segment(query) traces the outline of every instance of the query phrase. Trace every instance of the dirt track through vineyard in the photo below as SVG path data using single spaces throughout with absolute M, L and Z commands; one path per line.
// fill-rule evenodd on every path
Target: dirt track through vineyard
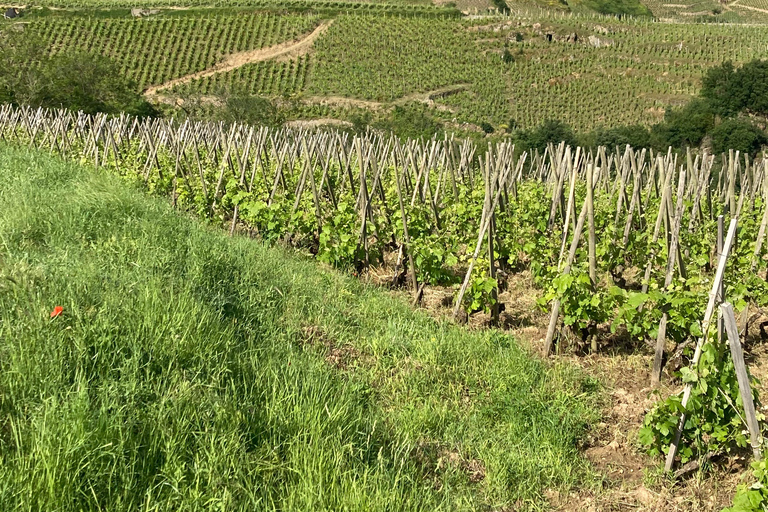
M 149 87 L 145 92 L 144 96 L 155 96 L 160 92 L 191 81 L 234 70 L 248 64 L 270 60 L 282 57 L 297 57 L 307 53 L 316 39 L 322 35 L 334 21 L 329 20 L 322 23 L 307 35 L 300 39 L 282 43 L 269 47 L 230 54 L 222 61 L 212 67 L 205 70 L 174 79 L 159 85 Z

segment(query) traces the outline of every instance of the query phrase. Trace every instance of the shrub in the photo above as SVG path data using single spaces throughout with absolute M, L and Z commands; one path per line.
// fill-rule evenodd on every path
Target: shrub
M 436 135 L 440 136 L 443 132 L 443 128 L 442 124 L 431 116 L 424 106 L 416 105 L 404 105 L 395 107 L 389 116 L 374 122 L 372 127 L 391 132 L 402 138 L 429 139 Z
M 663 122 L 654 126 L 651 131 L 651 144 L 660 150 L 665 150 L 670 146 L 677 148 L 689 146 L 698 146 L 707 134 L 714 126 L 715 116 L 707 101 L 700 99 L 695 99 L 683 108 L 667 111 Z
M 140 116 L 149 116 L 157 113 L 138 91 L 134 83 L 121 75 L 119 69 L 110 59 L 102 56 L 79 52 L 50 56 L 45 53 L 45 44 L 23 33 L 10 31 L 0 37 L 0 60 L 7 63 L 16 63 L 20 65 L 0 67 L 0 100 L 17 105 L 29 105 L 35 107 L 66 108 L 91 114 L 100 112 L 111 113 L 124 112 Z
M 714 113 L 721 116 L 731 116 L 744 111 L 760 115 L 768 115 L 768 61 L 754 60 L 738 69 L 729 61 L 710 69 L 702 80 L 701 96 L 709 102 Z
M 646 128 L 640 125 L 633 125 L 629 126 L 624 126 L 606 129 L 596 129 L 594 137 L 594 144 L 597 146 L 604 146 L 610 149 L 617 147 L 624 148 L 627 144 L 636 148 L 649 147 L 651 140 L 650 131 Z
M 542 152 L 549 143 L 558 144 L 564 140 L 567 145 L 576 146 L 578 141 L 571 127 L 562 121 L 554 120 L 547 120 L 543 124 L 536 128 L 531 130 L 521 130 L 516 133 L 515 141 L 520 150 L 529 150 L 538 149 Z
M 746 119 L 728 119 L 713 129 L 712 134 L 712 148 L 714 153 L 717 154 L 733 149 L 749 155 L 754 156 L 768 141 L 765 133 Z

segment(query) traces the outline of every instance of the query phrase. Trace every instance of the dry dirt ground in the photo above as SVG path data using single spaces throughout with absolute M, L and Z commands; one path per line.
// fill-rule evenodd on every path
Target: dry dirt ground
M 234 70 L 247 64 L 276 59 L 290 59 L 306 54 L 312 47 L 314 41 L 324 33 L 334 20 L 329 20 L 320 24 L 310 33 L 297 40 L 282 43 L 264 48 L 231 54 L 214 66 L 205 70 L 174 79 L 162 84 L 148 88 L 145 92 L 145 96 L 153 96 L 162 91 L 198 79 Z
M 658 399 L 680 391 L 682 387 L 665 373 L 662 385 L 655 389 L 650 386 L 650 371 L 653 355 L 650 345 L 606 332 L 601 337 L 598 354 L 588 354 L 588 348 L 581 347 L 574 336 L 564 332 L 556 357 L 578 366 L 602 383 L 606 397 L 601 421 L 591 426 L 584 447 L 584 454 L 604 477 L 601 489 L 577 490 L 565 495 L 552 491 L 546 492 L 554 511 L 606 512 L 610 511 L 701 512 L 719 511 L 730 504 L 737 485 L 749 479 L 749 459 L 742 453 L 711 461 L 705 471 L 694 471 L 676 480 L 662 476 L 660 470 L 663 460 L 645 455 L 637 449 L 636 436 L 646 413 Z M 531 275 L 526 271 L 508 277 L 508 288 L 499 297 L 505 309 L 500 315 L 501 327 L 537 353 L 542 354 L 549 316 L 537 307 L 536 300 L 540 293 L 534 286 Z M 763 382 L 768 382 L 768 345 L 760 341 L 758 324 L 768 318 L 755 316 L 749 326 L 749 337 L 745 346 L 750 372 Z M 453 289 L 426 287 L 420 307 L 436 316 L 450 317 L 453 299 Z M 379 285 L 389 285 L 392 277 L 391 272 L 373 270 L 364 278 Z M 487 328 L 489 315 L 478 313 L 468 319 L 468 328 Z M 399 290 L 392 293 L 411 297 L 407 291 Z M 760 393 L 765 394 L 765 386 L 761 384 Z

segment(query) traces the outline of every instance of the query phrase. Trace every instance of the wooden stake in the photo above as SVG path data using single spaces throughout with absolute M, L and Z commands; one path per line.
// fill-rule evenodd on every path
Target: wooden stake
M 714 312 L 716 300 L 720 286 L 723 280 L 727 259 L 731 249 L 735 235 L 737 226 L 737 220 L 733 219 L 730 224 L 727 236 L 724 244 L 723 251 L 719 260 L 717 269 L 702 323 L 702 329 L 703 335 L 698 341 L 690 366 L 695 366 L 698 362 L 701 356 L 703 345 L 706 341 L 712 316 Z M 673 467 L 686 417 L 683 411 L 673 440 L 669 447 L 665 464 L 665 471 L 670 471 Z M 681 403 L 684 412 L 687 406 L 692 391 L 692 387 L 689 382 L 685 387 Z
M 735 316 L 731 303 L 722 303 L 720 307 L 729 341 L 729 345 L 735 368 L 739 387 L 739 392 L 744 406 L 747 425 L 750 433 L 751 445 L 755 459 L 760 460 L 762 456 L 761 450 L 762 438 L 756 415 L 750 384 L 750 380 L 744 359 Z

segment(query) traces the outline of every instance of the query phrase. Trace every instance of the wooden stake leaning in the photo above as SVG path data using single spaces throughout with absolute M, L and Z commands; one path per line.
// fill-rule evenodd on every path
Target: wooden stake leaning
M 470 261 L 470 264 L 459 292 L 452 314 L 453 318 L 456 319 L 458 315 L 464 295 L 469 284 L 471 274 L 482 247 L 482 243 L 486 233 L 490 226 L 491 212 L 493 212 L 498 204 L 502 188 L 500 186 L 496 191 L 494 198 L 487 203 L 487 207 L 485 208 L 481 217 L 481 227 L 478 234 L 478 238 L 474 253 Z M 505 169 L 500 181 L 503 182 L 506 180 L 509 173 L 509 168 Z
M 562 272 L 563 275 L 570 273 L 571 266 L 575 257 L 581 235 L 587 215 L 587 202 L 585 201 L 581 211 L 573 237 L 569 253 L 566 264 Z M 552 303 L 550 320 L 545 341 L 544 356 L 550 355 L 559 316 L 560 304 L 560 299 L 555 299 Z
M 715 304 L 721 284 L 723 280 L 727 259 L 731 249 L 735 235 L 737 226 L 737 220 L 733 219 L 730 224 L 711 290 L 710 290 L 708 302 L 702 323 L 702 337 L 698 340 L 693 358 L 692 357 L 691 366 L 695 366 L 698 362 L 701 356 L 703 344 L 705 343 L 709 327 L 716 304 Z M 670 471 L 674 463 L 683 428 L 685 424 L 686 414 L 682 412 L 674 438 L 669 448 L 665 465 L 665 471 Z M 690 382 L 685 387 L 681 404 L 683 411 L 687 406 L 692 390 L 692 386 Z
M 739 386 L 739 392 L 744 406 L 747 425 L 750 435 L 751 445 L 754 457 L 759 461 L 762 457 L 761 447 L 762 443 L 762 438 L 756 414 L 750 384 L 749 376 L 744 359 L 735 316 L 731 303 L 724 303 L 720 305 L 720 310 L 724 319 L 725 326 L 728 337 L 730 350 L 733 360 Z
M 672 229 L 671 240 L 668 253 L 668 260 L 663 291 L 665 291 L 671 285 L 674 273 L 677 249 L 678 249 L 679 237 L 683 212 L 683 196 L 686 172 L 681 169 L 677 192 L 677 201 L 674 219 Z M 666 340 L 666 328 L 668 317 L 668 311 L 664 310 L 659 326 L 656 345 L 654 361 L 651 376 L 651 382 L 654 386 L 659 383 Z

